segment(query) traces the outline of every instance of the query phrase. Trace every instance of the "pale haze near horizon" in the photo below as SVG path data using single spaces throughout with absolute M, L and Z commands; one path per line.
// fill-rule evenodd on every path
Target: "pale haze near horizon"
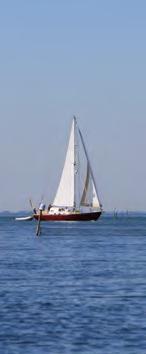
M 0 82 L 0 120 L 1 124 L 0 135 L 0 210 L 12 210 L 29 209 L 28 198 L 32 198 L 36 205 L 44 194 L 48 203 L 52 200 L 58 184 L 64 160 L 70 126 L 73 115 L 77 115 L 79 124 L 85 139 L 98 187 L 99 195 L 105 210 L 146 210 L 146 165 L 145 161 L 146 141 L 146 72 L 145 68 L 146 58 L 146 1 L 113 1 L 78 0 L 70 1 L 7 0 L 0 3 L 0 41 L 1 49 Z

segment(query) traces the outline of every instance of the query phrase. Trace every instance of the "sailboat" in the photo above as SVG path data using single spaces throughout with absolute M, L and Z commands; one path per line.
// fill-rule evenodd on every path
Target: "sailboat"
M 59 185 L 53 203 L 46 209 L 45 205 L 34 212 L 34 218 L 38 220 L 40 218 L 44 221 L 82 221 L 97 220 L 100 216 L 102 212 L 102 206 L 99 199 L 96 184 L 91 165 L 85 144 L 83 137 L 78 125 L 76 117 L 73 117 L 71 129 L 67 151 L 64 165 Z M 80 156 L 80 149 L 82 150 Z

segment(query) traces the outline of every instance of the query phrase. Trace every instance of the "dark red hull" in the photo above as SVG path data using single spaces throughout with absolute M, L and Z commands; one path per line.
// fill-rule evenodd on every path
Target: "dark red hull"
M 41 215 L 41 221 L 89 221 L 96 220 L 100 217 L 101 213 L 102 212 L 90 212 L 92 213 L 88 213 L 70 214 L 65 215 L 59 214 L 45 214 Z M 37 221 L 39 217 L 39 215 L 37 214 L 35 214 L 34 217 Z

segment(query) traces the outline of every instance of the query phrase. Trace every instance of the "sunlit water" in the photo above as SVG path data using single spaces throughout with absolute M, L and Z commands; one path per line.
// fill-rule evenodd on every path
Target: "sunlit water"
M 39 354 L 43 353 L 58 354 L 68 354 L 72 353 L 83 354 L 146 354 L 146 217 L 120 217 L 116 219 L 112 217 L 103 217 L 98 222 L 73 223 L 42 223 L 42 235 L 38 239 L 35 235 L 36 222 L 17 222 L 10 218 L 0 218 L 0 354 Z

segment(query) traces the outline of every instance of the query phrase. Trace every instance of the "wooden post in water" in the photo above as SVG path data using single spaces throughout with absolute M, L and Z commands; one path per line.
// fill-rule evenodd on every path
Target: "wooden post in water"
M 38 222 L 36 230 L 36 236 L 40 236 L 41 232 L 41 225 L 40 227 L 41 223 L 41 219 L 42 211 L 41 209 L 39 212 Z
M 41 202 L 39 209 L 39 213 L 38 222 L 36 230 L 36 236 L 40 236 L 41 232 L 41 223 L 42 211 L 45 210 L 45 205 L 42 203 Z

